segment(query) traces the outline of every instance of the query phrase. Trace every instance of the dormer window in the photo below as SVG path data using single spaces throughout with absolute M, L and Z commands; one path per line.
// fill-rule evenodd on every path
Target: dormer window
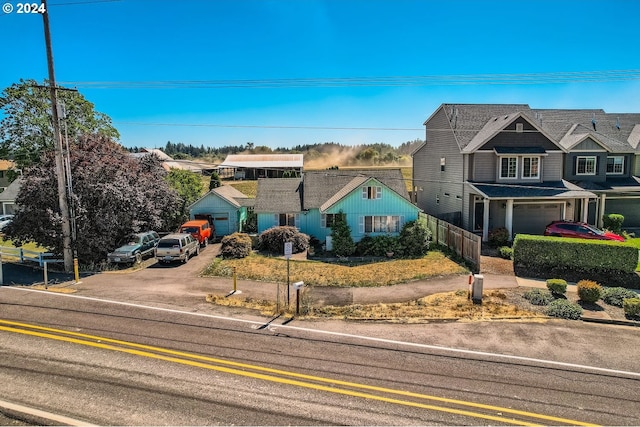
M 596 165 L 597 157 L 593 156 L 578 156 L 576 159 L 577 164 L 576 171 L 576 175 L 596 175 Z
M 607 159 L 606 173 L 609 175 L 619 175 L 623 174 L 624 168 L 624 156 L 608 156 Z
M 517 178 L 517 157 L 513 156 L 514 157 L 500 157 L 500 179 L 513 179 Z

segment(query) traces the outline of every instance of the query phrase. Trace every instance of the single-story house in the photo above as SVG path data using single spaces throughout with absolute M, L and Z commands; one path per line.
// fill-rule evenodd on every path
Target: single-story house
M 380 169 L 376 170 L 333 170 L 306 172 L 300 178 L 275 178 L 258 180 L 258 187 L 254 210 L 257 215 L 258 234 L 275 226 L 294 226 L 304 233 L 324 242 L 331 233 L 331 226 L 338 215 L 343 214 L 351 230 L 353 240 L 357 242 L 366 235 L 398 235 L 404 224 L 410 221 L 417 220 L 420 209 L 412 204 L 400 169 Z
M 219 176 L 224 177 L 231 176 L 235 179 L 249 179 L 254 180 L 260 178 L 282 178 L 287 172 L 299 177 L 303 170 L 303 154 L 235 154 L 227 156 L 224 162 L 219 165 Z

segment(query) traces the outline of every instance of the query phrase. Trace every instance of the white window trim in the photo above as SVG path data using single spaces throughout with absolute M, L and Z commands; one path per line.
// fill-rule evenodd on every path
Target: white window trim
M 623 175 L 624 173 L 624 165 L 625 157 L 623 156 L 608 156 L 607 159 L 607 168 L 609 159 L 614 159 L 614 170 L 615 168 L 615 159 L 620 159 L 622 160 L 620 164 L 621 168 L 620 172 L 606 172 L 607 175 Z
M 362 189 L 362 199 L 370 200 L 374 200 L 381 199 L 382 197 L 382 187 L 380 186 L 363 186 Z M 369 188 L 375 188 L 375 193 L 373 198 L 368 198 L 369 192 Z
M 593 176 L 597 174 L 597 156 L 577 156 L 576 159 L 576 176 Z M 579 165 L 580 159 L 585 159 L 585 161 L 592 160 L 593 160 L 593 173 L 588 172 L 580 173 L 579 170 Z M 585 163 L 585 171 L 587 168 L 587 163 Z
M 536 180 L 540 178 L 541 159 L 540 156 L 523 156 L 522 161 L 522 179 L 527 179 Z M 525 160 L 527 159 L 531 159 L 529 160 L 537 159 L 537 173 L 534 177 L 534 175 L 528 176 L 524 176 L 525 168 Z
M 518 179 L 519 167 L 518 157 L 516 156 L 501 156 L 500 158 L 499 156 L 498 168 L 499 178 L 502 180 L 514 180 Z M 513 177 L 509 176 L 503 176 L 502 173 L 502 164 L 503 160 L 507 160 L 509 159 L 515 159 L 515 174 Z
M 378 233 L 376 234 L 398 233 L 401 231 L 404 224 L 405 219 L 404 215 L 368 215 L 364 216 L 359 216 L 359 228 L 360 234 L 370 234 Z M 374 231 L 375 227 L 376 218 L 382 218 L 385 217 L 385 224 L 390 224 L 392 218 L 397 218 L 397 231 Z M 366 218 L 371 218 L 372 231 L 365 231 Z

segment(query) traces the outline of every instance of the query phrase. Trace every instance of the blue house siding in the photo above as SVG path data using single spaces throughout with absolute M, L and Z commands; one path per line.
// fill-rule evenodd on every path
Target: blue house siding
M 213 217 L 216 228 L 216 236 L 219 238 L 231 234 L 240 230 L 239 224 L 246 219 L 246 208 L 242 207 L 237 207 L 231 204 L 214 193 L 210 193 L 193 204 L 190 210 L 190 216 L 193 220 L 197 214 L 205 214 Z

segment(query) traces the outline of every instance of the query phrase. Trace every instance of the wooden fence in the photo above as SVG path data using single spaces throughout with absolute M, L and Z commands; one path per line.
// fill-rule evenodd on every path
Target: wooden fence
M 425 214 L 427 221 L 427 226 L 432 234 L 432 241 L 436 243 L 447 247 L 466 260 L 474 264 L 476 272 L 480 271 L 480 263 L 481 247 L 482 241 L 480 236 L 432 216 Z

